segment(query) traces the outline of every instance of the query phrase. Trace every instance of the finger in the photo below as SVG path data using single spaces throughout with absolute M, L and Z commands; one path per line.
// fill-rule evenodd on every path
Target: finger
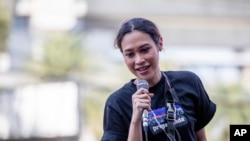
M 142 109 L 140 108 L 145 109 L 145 108 L 148 109 L 151 105 L 151 99 L 135 99 L 133 102 L 134 107 L 137 108 L 139 108 Z
M 151 99 L 154 95 L 154 93 L 150 93 L 147 95 L 149 95 Z
M 136 102 L 146 102 L 151 103 L 151 98 L 155 95 L 151 93 L 152 94 L 147 94 L 133 95 L 132 98 L 133 104 Z
M 138 89 L 136 93 L 139 94 L 146 94 L 144 93 L 148 94 L 150 92 L 148 90 L 144 88 L 139 88 L 141 89 Z
M 151 104 L 149 103 L 140 103 L 139 107 L 137 108 L 144 109 L 150 110 L 151 108 Z
M 137 97 L 135 98 L 143 99 L 147 99 L 151 100 L 151 97 L 153 97 L 153 94 L 141 94 L 134 97 Z
M 144 109 L 148 109 L 149 110 L 151 106 L 152 105 L 148 102 L 135 102 L 134 107 L 135 108 L 140 110 L 141 111 Z

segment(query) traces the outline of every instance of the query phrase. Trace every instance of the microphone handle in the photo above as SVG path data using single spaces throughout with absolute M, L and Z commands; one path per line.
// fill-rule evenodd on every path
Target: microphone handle
M 143 112 L 142 117 L 144 130 L 147 130 L 148 124 L 148 110 L 144 109 Z

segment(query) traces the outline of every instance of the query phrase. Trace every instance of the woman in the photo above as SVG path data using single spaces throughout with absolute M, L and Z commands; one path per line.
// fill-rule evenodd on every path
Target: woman
M 216 106 L 209 98 L 198 76 L 191 72 L 187 71 L 161 71 L 159 64 L 159 53 L 163 48 L 163 40 L 156 25 L 152 22 L 143 18 L 134 18 L 123 23 L 119 31 L 115 40 L 116 45 L 120 50 L 127 66 L 131 73 L 133 73 L 136 78 L 131 80 L 122 87 L 109 96 L 106 102 L 104 113 L 104 133 L 101 140 L 104 141 L 141 141 L 145 140 L 154 141 L 164 141 L 168 140 L 179 141 L 206 141 L 205 128 L 214 115 L 216 110 Z M 145 109 L 149 112 L 146 119 L 147 126 L 145 127 L 145 134 L 143 131 L 142 122 L 142 114 Z M 148 82 L 149 88 L 137 88 L 136 86 L 139 80 L 145 80 Z

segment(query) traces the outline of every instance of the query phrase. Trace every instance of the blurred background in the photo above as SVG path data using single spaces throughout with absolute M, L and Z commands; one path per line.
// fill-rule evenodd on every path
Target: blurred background
M 0 0 L 0 140 L 9 140 L 84 141 L 99 141 L 102 134 L 102 122 L 104 105 L 107 97 L 114 91 L 134 77 L 126 68 L 119 50 L 115 49 L 113 44 L 116 33 L 122 21 L 132 17 L 142 17 L 150 19 L 156 23 L 160 30 L 164 41 L 164 50 L 161 54 L 160 63 L 162 70 L 187 70 L 192 71 L 199 75 L 210 97 L 217 105 L 216 115 L 206 128 L 208 141 L 229 141 L 229 124 L 250 124 L 250 37 L 250 0 L 181 0 L 177 1 L 169 0 L 47 0 Z

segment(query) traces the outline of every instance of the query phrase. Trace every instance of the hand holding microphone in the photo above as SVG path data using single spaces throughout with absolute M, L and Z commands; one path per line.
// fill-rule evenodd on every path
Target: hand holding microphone
M 138 91 L 142 88 L 146 89 L 147 91 L 147 96 L 143 96 L 145 95 L 145 93 L 141 93 L 141 95 L 137 97 L 140 98 L 140 102 L 142 103 L 141 106 L 143 106 L 147 105 L 147 107 L 142 107 L 143 111 L 142 116 L 143 125 L 144 131 L 147 131 L 148 123 L 148 110 L 150 106 L 151 100 L 151 96 L 152 98 L 153 94 L 149 94 L 148 92 L 149 86 L 148 82 L 145 80 L 138 80 L 137 85 L 137 91 Z

